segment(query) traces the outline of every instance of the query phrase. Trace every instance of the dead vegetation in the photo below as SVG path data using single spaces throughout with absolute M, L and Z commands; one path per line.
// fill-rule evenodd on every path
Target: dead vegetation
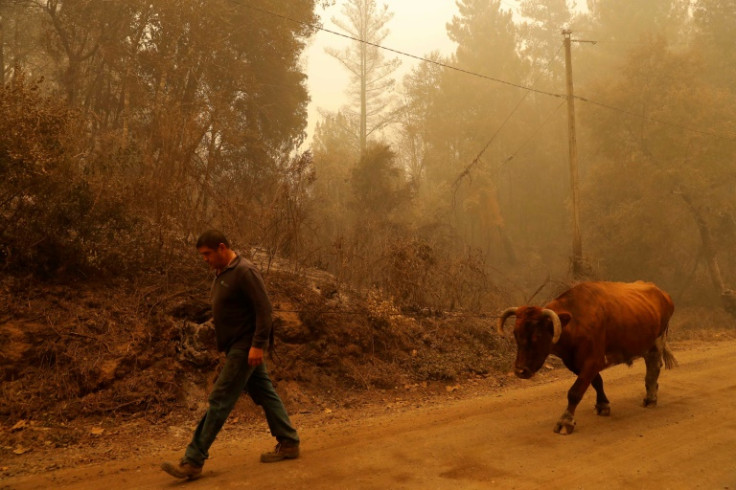
M 31 436 L 34 431 L 8 431 L 8 442 L 0 451 L 18 450 L 18 444 L 68 446 L 83 436 L 75 427 L 109 419 L 124 420 L 143 416 L 150 424 L 188 414 L 201 404 L 216 372 L 220 357 L 215 350 L 207 300 L 208 282 L 203 273 L 197 280 L 184 281 L 175 286 L 135 285 L 125 282 L 101 285 L 84 284 L 74 287 L 8 279 L 2 284 L 0 338 L 0 424 L 7 429 L 20 423 L 30 427 L 46 427 L 41 437 Z M 269 368 L 289 406 L 310 410 L 327 403 L 349 406 L 354 393 L 400 388 L 435 381 L 450 384 L 470 375 L 491 375 L 508 362 L 508 343 L 492 334 L 491 319 L 428 312 L 408 317 L 376 293 L 364 295 L 338 288 L 333 282 L 315 282 L 287 272 L 271 270 L 266 279 L 274 303 L 276 344 Z

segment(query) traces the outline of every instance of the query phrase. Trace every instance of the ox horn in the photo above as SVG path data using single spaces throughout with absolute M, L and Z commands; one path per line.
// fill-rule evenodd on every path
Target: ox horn
M 518 308 L 516 307 L 510 307 L 503 311 L 501 315 L 498 320 L 497 327 L 497 331 L 500 335 L 504 335 L 503 326 L 507 318 L 510 316 L 516 315 Z
M 554 331 L 552 343 L 557 343 L 561 335 L 562 331 L 561 323 L 559 318 L 556 312 L 550 309 L 542 309 L 542 314 L 549 317 L 552 320 Z

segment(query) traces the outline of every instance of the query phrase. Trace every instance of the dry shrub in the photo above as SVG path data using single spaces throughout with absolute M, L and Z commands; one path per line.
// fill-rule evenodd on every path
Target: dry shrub
M 402 236 L 398 233 L 385 244 L 381 242 L 372 248 L 369 257 L 358 252 L 366 246 L 340 244 L 340 254 L 344 269 L 340 275 L 346 282 L 369 289 L 379 289 L 383 295 L 391 298 L 398 308 L 408 313 L 426 310 L 439 311 L 445 310 L 478 311 L 496 307 L 502 295 L 489 276 L 485 258 L 479 250 L 469 248 L 459 255 L 445 245 L 409 235 Z M 364 238 L 356 236 L 356 242 Z
M 423 315 L 405 316 L 396 304 L 375 289 L 364 294 L 322 286 L 318 288 L 306 288 L 293 276 L 281 273 L 269 275 L 269 288 L 276 298 L 289 291 L 289 310 L 297 309 L 298 320 L 293 319 L 293 312 L 276 312 L 277 356 L 273 371 L 278 378 L 298 381 L 303 386 L 328 386 L 346 389 L 394 388 L 408 381 L 455 380 L 469 374 L 490 373 L 503 363 L 509 347 L 493 333 L 492 320 L 466 315 L 453 316 L 429 311 Z
M 145 182 L 140 175 L 141 152 L 133 148 L 124 148 L 114 135 L 92 134 L 93 120 L 66 105 L 57 97 L 44 94 L 40 84 L 29 84 L 20 77 L 10 85 L 0 88 L 0 270 L 17 275 L 30 275 L 44 279 L 107 277 L 124 275 L 131 278 L 152 271 L 163 272 L 190 260 L 192 251 L 185 228 L 190 221 L 191 209 L 182 209 L 182 200 L 171 194 L 168 188 L 180 189 L 175 185 L 161 187 L 161 180 Z
M 669 335 L 672 340 L 721 340 L 736 339 L 736 319 L 721 307 L 689 307 L 677 308 L 670 322 Z
M 45 278 L 66 274 L 88 276 L 101 272 L 120 274 L 140 262 L 122 250 L 141 233 L 141 227 L 128 211 L 123 190 L 109 179 L 97 178 L 91 174 L 95 161 L 105 157 L 90 151 L 85 137 L 88 121 L 54 97 L 43 95 L 39 86 L 20 79 L 0 90 L 0 236 L 0 267 L 8 272 L 31 274 Z

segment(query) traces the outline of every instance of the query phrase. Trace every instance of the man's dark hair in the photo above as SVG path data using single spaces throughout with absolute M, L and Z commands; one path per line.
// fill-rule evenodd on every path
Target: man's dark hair
M 201 234 L 196 243 L 196 249 L 204 246 L 212 249 L 216 250 L 221 243 L 225 245 L 228 248 L 230 248 L 230 244 L 228 240 L 225 235 L 221 231 L 212 229 L 213 230 L 208 230 Z

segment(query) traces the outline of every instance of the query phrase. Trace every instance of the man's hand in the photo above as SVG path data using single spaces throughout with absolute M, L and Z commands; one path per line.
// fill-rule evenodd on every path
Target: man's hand
M 263 361 L 263 353 L 264 353 L 263 349 L 257 348 L 252 346 L 249 351 L 248 362 L 249 366 L 256 366 L 260 365 Z

